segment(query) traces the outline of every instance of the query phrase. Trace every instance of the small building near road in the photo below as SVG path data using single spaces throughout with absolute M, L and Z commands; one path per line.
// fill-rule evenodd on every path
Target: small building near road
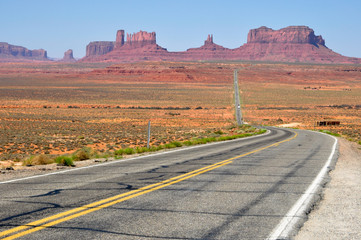
M 316 126 L 329 126 L 340 125 L 340 121 L 332 120 L 326 120 L 322 121 L 318 121 L 316 122 Z

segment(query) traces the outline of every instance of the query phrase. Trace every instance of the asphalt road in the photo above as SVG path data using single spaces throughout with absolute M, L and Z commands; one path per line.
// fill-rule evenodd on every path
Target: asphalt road
M 238 126 L 239 125 L 243 124 L 242 114 L 241 110 L 240 95 L 239 91 L 238 76 L 238 70 L 234 70 L 234 83 L 235 101 L 235 111 L 237 122 Z
M 272 128 L 267 135 L 193 147 L 120 161 L 34 178 L 0 183 L 0 239 L 86 239 L 267 239 L 275 229 L 304 194 L 329 159 L 336 141 L 329 136 L 308 131 L 279 129 Z

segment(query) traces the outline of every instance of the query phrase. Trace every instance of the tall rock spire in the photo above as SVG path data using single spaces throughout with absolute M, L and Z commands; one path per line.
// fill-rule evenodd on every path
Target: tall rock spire
M 115 47 L 118 48 L 124 45 L 124 34 L 125 36 L 124 30 L 119 30 L 117 31 L 116 40 Z
M 207 44 L 213 44 L 213 34 L 209 34 L 207 38 L 207 39 L 204 44 L 206 45 Z

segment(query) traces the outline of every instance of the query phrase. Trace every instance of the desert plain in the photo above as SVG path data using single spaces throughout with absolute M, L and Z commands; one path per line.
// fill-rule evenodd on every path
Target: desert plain
M 46 155 L 53 156 L 70 154 L 86 146 L 103 155 L 119 149 L 142 147 L 147 145 L 147 123 L 151 121 L 151 133 L 150 146 L 156 146 L 176 141 L 184 141 L 192 139 L 237 134 L 234 109 L 233 70 L 239 69 L 238 75 L 244 121 L 251 125 L 286 126 L 314 130 L 325 130 L 342 136 L 361 145 L 361 65 L 303 64 L 292 63 L 240 62 L 149 62 L 116 64 L 112 63 L 60 63 L 54 62 L 0 63 L 0 161 L 16 165 L 35 155 Z M 339 121 L 340 125 L 328 126 L 316 126 L 318 121 Z

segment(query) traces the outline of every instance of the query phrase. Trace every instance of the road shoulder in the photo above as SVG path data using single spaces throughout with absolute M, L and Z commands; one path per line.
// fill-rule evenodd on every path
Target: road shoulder
M 339 140 L 340 148 L 339 146 L 340 155 L 334 170 L 330 173 L 331 181 L 325 186 L 323 198 L 309 215 L 308 220 L 300 230 L 295 239 L 297 240 L 320 239 L 361 239 L 361 231 L 359 227 L 361 220 L 361 191 L 361 146 L 340 138 Z

